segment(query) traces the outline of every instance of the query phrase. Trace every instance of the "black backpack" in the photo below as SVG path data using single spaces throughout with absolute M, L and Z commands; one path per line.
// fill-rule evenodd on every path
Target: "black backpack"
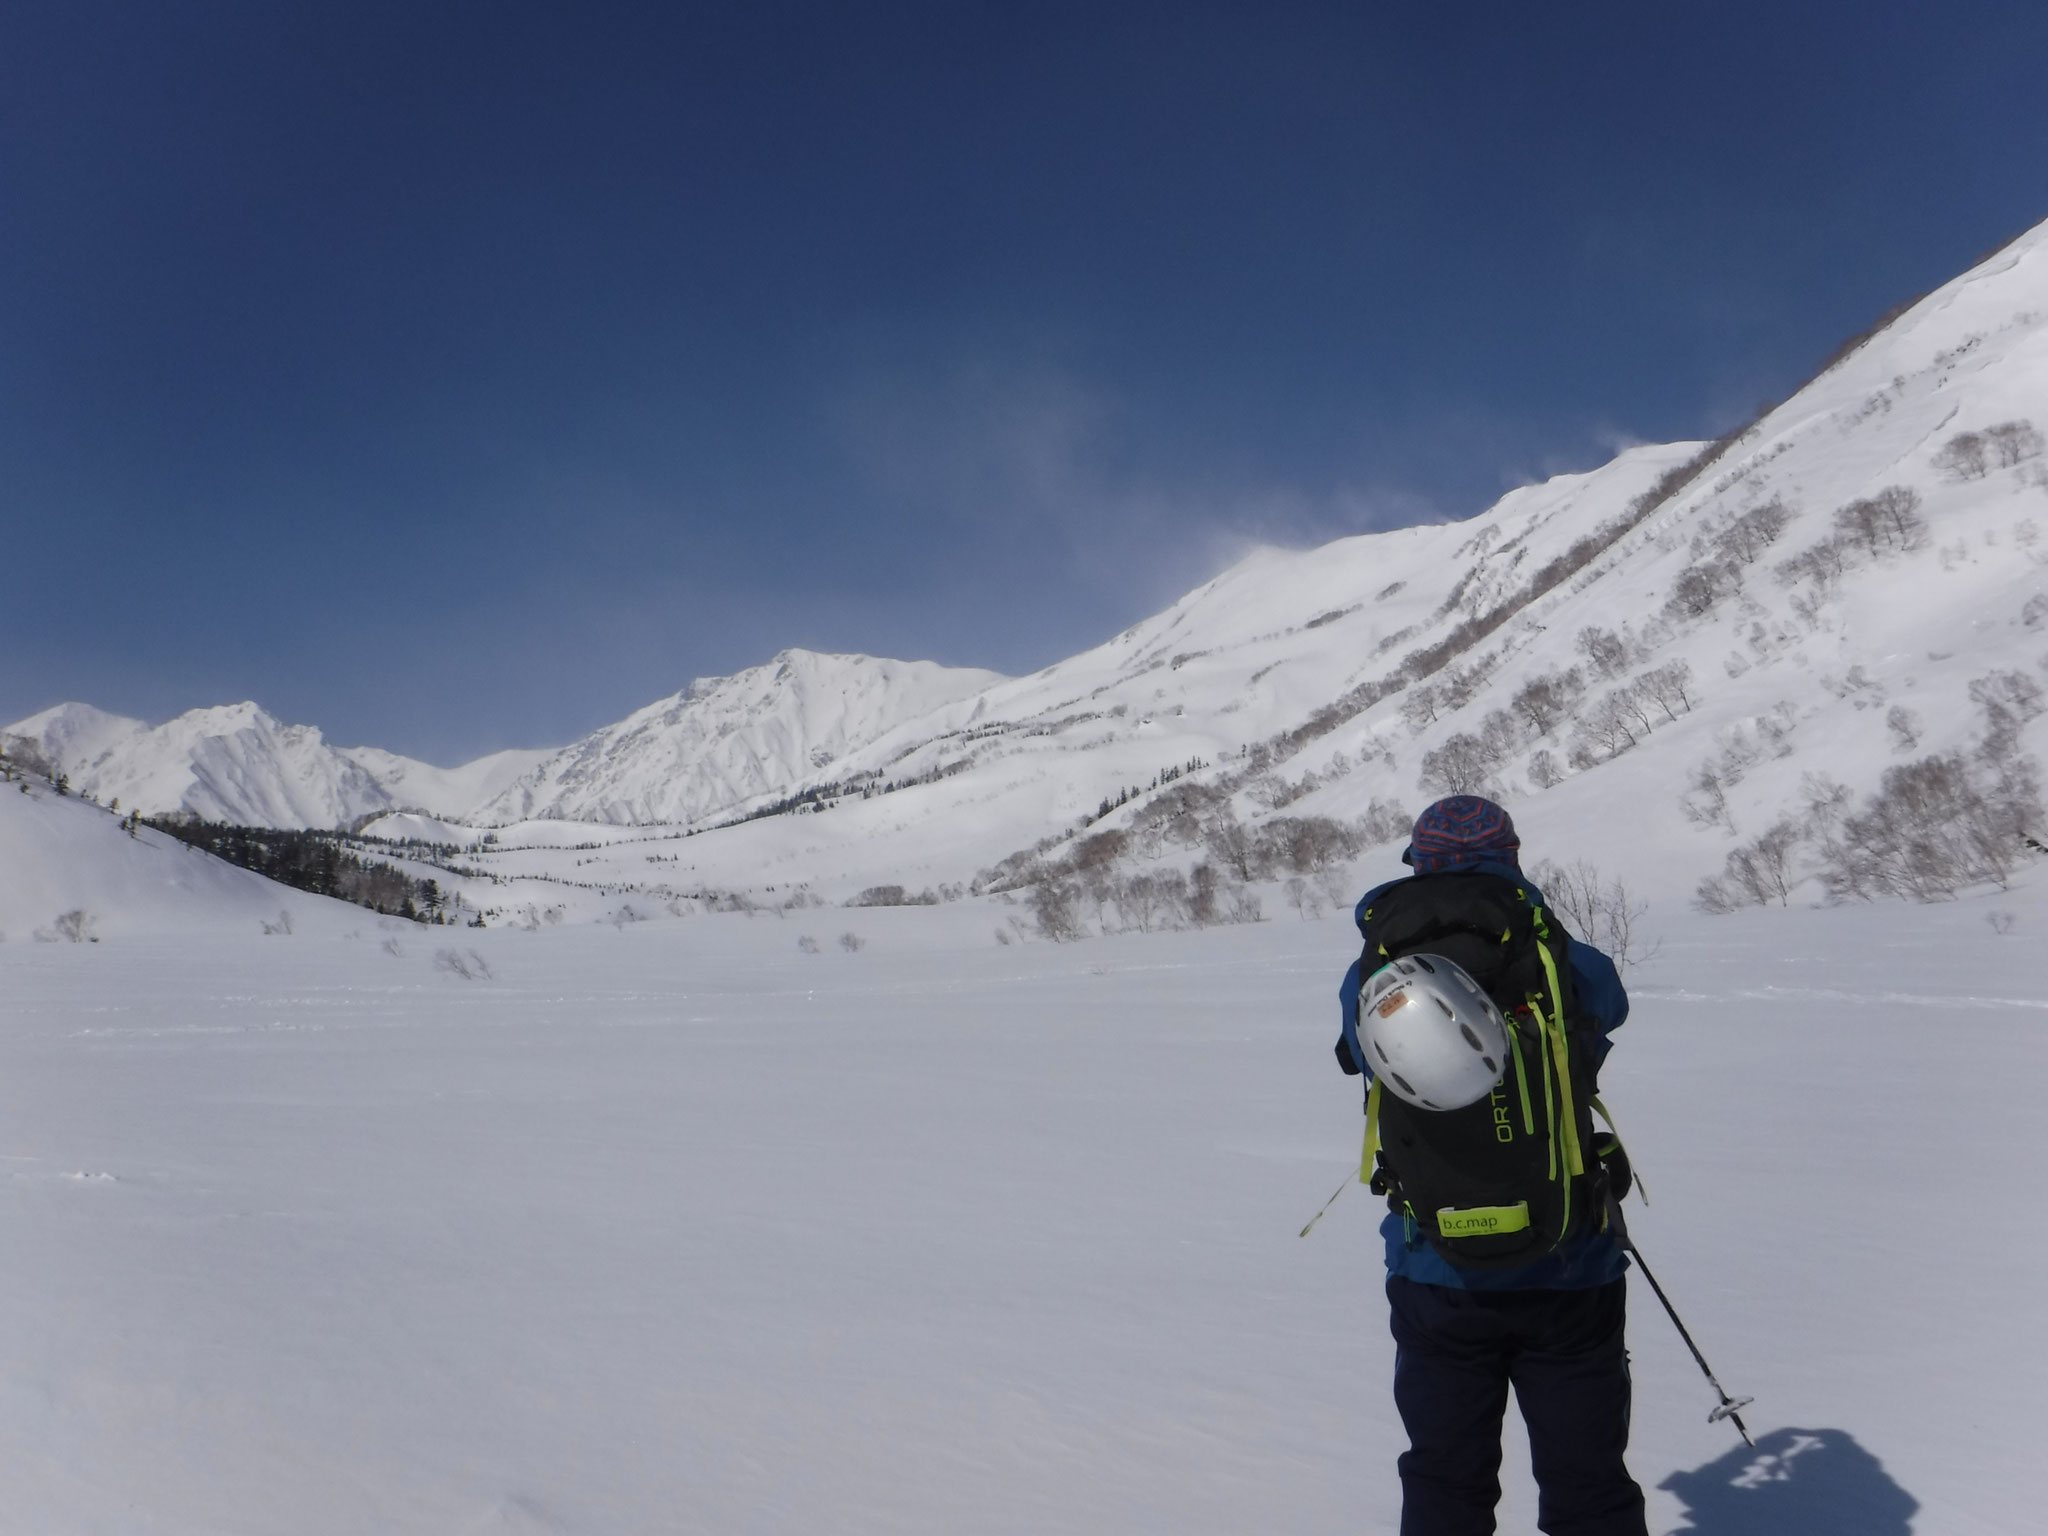
M 1502 1080 L 1489 1097 L 1453 1111 L 1422 1111 L 1373 1082 L 1367 1101 L 1366 1165 L 1373 1168 L 1370 1186 L 1412 1221 L 1436 1251 L 1455 1265 L 1484 1269 L 1527 1265 L 1604 1221 L 1605 1193 L 1594 1153 L 1595 1025 L 1574 1006 L 1568 935 L 1557 918 L 1518 882 L 1482 871 L 1419 875 L 1391 886 L 1357 919 L 1366 944 L 1360 976 L 1366 978 L 1393 959 L 1414 954 L 1440 955 L 1464 969 L 1494 1000 L 1510 1028 L 1510 1057 Z

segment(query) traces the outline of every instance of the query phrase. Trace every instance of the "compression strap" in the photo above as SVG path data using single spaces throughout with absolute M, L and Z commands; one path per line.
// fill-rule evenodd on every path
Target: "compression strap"
M 1576 1176 L 1584 1174 L 1583 1156 L 1578 1137 L 1570 1078 L 1569 1055 L 1565 1023 L 1562 1012 L 1560 981 L 1551 948 L 1545 935 L 1538 938 L 1538 950 L 1550 989 L 1553 1013 L 1545 1023 L 1549 1037 L 1559 1085 L 1566 1167 L 1569 1174 Z
M 1366 1122 L 1358 1182 L 1370 1184 L 1373 1175 L 1375 1159 L 1381 1143 L 1380 1124 L 1380 1109 L 1382 1085 L 1376 1076 L 1368 1092 L 1365 1112 Z
M 1625 1141 L 1611 1113 L 1596 1094 L 1589 1099 L 1590 1106 L 1607 1125 L 1624 1155 L 1628 1155 Z M 1646 1207 L 1651 1202 L 1639 1170 L 1634 1164 L 1634 1158 L 1630 1156 L 1630 1173 L 1635 1190 Z

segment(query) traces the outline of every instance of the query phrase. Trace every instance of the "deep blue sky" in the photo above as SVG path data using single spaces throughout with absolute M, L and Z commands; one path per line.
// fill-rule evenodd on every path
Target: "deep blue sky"
M 77 4 L 0 3 L 0 722 L 69 697 L 152 718 L 245 696 L 330 734 L 448 761 L 505 745 L 561 742 L 686 683 L 801 645 L 1027 670 L 1108 637 L 1263 538 L 1294 543 L 1480 509 L 1512 483 L 1601 461 L 1621 442 L 1712 434 L 1798 383 L 1839 340 L 2048 212 L 2048 8 L 2035 4 L 1328 3 L 852 4 Z

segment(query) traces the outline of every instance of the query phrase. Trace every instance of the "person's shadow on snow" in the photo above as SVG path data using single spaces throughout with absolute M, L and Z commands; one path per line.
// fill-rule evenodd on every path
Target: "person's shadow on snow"
M 1910 1519 L 1919 1503 L 1886 1473 L 1880 1461 L 1842 1430 L 1786 1428 L 1762 1436 L 1755 1450 L 1743 1445 L 1699 1469 L 1671 1474 L 1659 1486 L 1684 1502 L 1689 1523 L 1673 1536 L 1910 1536 Z

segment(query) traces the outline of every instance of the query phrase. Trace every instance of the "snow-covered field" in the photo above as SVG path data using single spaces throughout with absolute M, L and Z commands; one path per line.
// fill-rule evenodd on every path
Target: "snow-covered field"
M 1354 943 L 1344 916 L 1053 944 L 996 941 L 1004 907 L 972 901 L 933 909 L 833 910 L 477 933 L 355 919 L 264 937 L 253 920 L 207 932 L 0 945 L 0 1526 L 22 1532 L 1392 1532 L 1397 1450 L 1373 1200 L 1352 1189 L 1307 1242 L 1295 1234 L 1357 1156 L 1358 1090 L 1330 1062 L 1334 988 Z M 1637 1004 L 1604 1084 L 1652 1190 L 1634 1231 L 1775 1462 L 1704 1421 L 1711 1395 L 1645 1288 L 1633 1290 L 1637 1475 L 1653 1490 L 1653 1531 L 1976 1535 L 2037 1530 L 2048 1232 L 2039 1219 L 2038 1096 L 2048 1073 L 2047 898 L 2026 890 L 1939 906 L 1651 915 L 1664 948 L 1631 977 Z M 1504 1530 L 1534 1526 L 1524 1460 L 1511 1441 Z

